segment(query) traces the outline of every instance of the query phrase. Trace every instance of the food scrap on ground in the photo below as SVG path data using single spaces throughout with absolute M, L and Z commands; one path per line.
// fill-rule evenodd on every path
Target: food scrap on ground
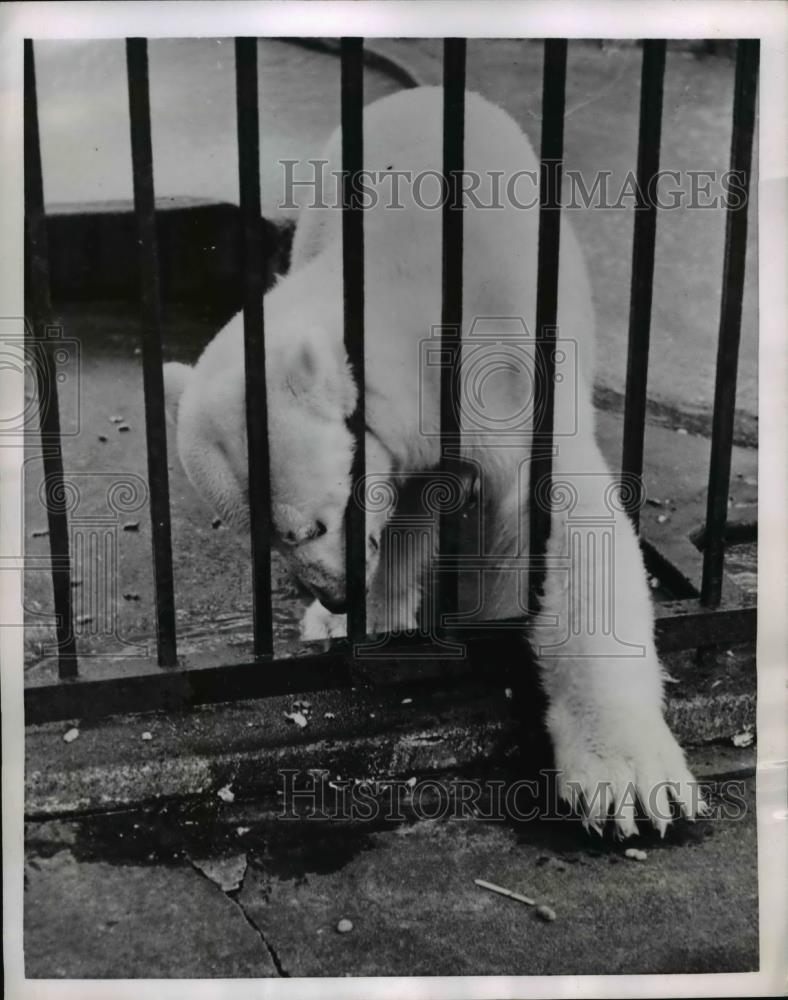
M 749 747 L 754 741 L 754 734 L 752 728 L 748 726 L 743 731 L 736 734 L 732 737 L 732 742 L 734 746 L 741 748 Z
M 221 800 L 227 803 L 231 803 L 235 801 L 235 796 L 231 789 L 231 785 L 229 784 L 224 786 L 218 790 L 217 795 Z

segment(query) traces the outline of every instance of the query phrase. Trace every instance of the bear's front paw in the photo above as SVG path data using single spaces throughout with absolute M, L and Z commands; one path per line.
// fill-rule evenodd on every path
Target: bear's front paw
M 601 833 L 606 819 L 613 819 L 617 836 L 624 837 L 637 833 L 636 819 L 638 802 L 654 826 L 663 836 L 673 814 L 671 802 L 690 820 L 706 814 L 706 805 L 700 796 L 698 785 L 686 765 L 684 755 L 660 713 L 656 711 L 643 718 L 630 717 L 625 721 L 579 718 L 559 708 L 550 711 L 549 725 L 554 743 L 559 795 L 582 817 L 584 826 Z
M 347 636 L 346 615 L 331 613 L 316 599 L 306 610 L 300 624 L 300 636 L 302 641 L 316 641 Z

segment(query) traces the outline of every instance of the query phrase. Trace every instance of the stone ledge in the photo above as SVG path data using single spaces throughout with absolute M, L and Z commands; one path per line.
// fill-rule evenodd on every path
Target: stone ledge
M 399 777 L 476 767 L 519 754 L 530 756 L 545 752 L 540 734 L 530 733 L 531 746 L 523 746 L 523 728 L 504 692 L 474 684 L 450 691 L 417 694 L 409 701 L 402 693 L 377 688 L 319 692 L 305 696 L 307 725 L 300 727 L 284 715 L 298 709 L 298 696 L 207 706 L 183 712 L 111 717 L 80 729 L 78 738 L 67 744 L 62 737 L 73 723 L 49 723 L 28 728 L 26 741 L 26 817 L 36 819 L 134 807 L 169 799 L 212 798 L 227 785 L 237 798 L 271 797 L 281 785 L 281 770 L 325 769 L 332 774 L 362 778 Z M 670 699 L 666 711 L 668 721 L 682 745 L 697 745 L 728 739 L 755 722 L 755 697 L 749 693 Z

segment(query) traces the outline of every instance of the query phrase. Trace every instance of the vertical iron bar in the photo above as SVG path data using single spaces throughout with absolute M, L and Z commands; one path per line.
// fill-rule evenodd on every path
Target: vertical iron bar
M 537 609 L 544 579 L 544 559 L 551 528 L 550 483 L 552 473 L 555 347 L 557 323 L 560 231 L 560 204 L 563 153 L 567 44 L 566 39 L 548 39 L 544 44 L 541 148 L 540 153 L 540 203 L 537 270 L 535 383 L 533 439 L 530 470 L 529 565 L 529 608 L 532 613 Z
M 66 509 L 60 429 L 59 401 L 55 368 L 46 329 L 51 317 L 48 247 L 43 188 L 34 57 L 32 39 L 24 40 L 24 175 L 26 252 L 25 285 L 26 313 L 30 316 L 33 342 L 37 348 L 38 362 L 34 367 L 36 373 L 43 469 L 44 473 L 58 657 L 58 674 L 61 679 L 78 676 L 78 667 L 73 621 L 68 519 Z
M 235 39 L 237 123 L 240 207 L 242 225 L 244 281 L 243 311 L 245 356 L 245 386 L 248 462 L 248 489 L 250 516 L 253 600 L 254 653 L 257 658 L 273 655 L 271 564 L 271 530 L 270 477 L 266 380 L 263 294 L 264 288 L 259 159 L 259 100 L 256 38 L 240 37 Z
M 358 393 L 355 411 L 347 422 L 356 441 L 351 475 L 352 490 L 346 513 L 346 577 L 347 631 L 349 642 L 360 642 L 366 637 L 366 522 L 364 505 L 360 500 L 358 488 L 364 477 L 366 468 L 365 439 L 364 262 L 364 234 L 363 209 L 354 193 L 357 189 L 357 176 L 363 167 L 363 39 L 346 37 L 341 40 L 341 109 L 343 198 L 342 220 L 344 319 L 344 344 Z
M 641 78 L 639 132 L 637 160 L 637 187 L 632 256 L 632 265 L 622 463 L 622 477 L 635 476 L 642 480 L 650 333 L 652 305 L 657 209 L 655 184 L 660 162 L 661 128 L 666 45 L 665 40 L 644 40 Z M 639 529 L 640 491 L 624 490 L 629 516 L 635 528 Z
M 139 252 L 143 374 L 146 440 L 156 604 L 158 664 L 164 667 L 177 665 L 177 658 L 167 452 L 161 338 L 161 319 L 149 94 L 147 40 L 143 38 L 127 38 L 126 43 L 134 198 Z
M 442 475 L 449 477 L 454 473 L 461 455 L 461 427 L 457 389 L 459 385 L 462 350 L 463 260 L 462 174 L 464 166 L 466 58 L 466 40 L 462 38 L 448 38 L 444 40 L 443 77 L 443 154 L 444 202 L 442 208 L 442 280 L 440 414 L 440 468 Z M 438 575 L 437 626 L 445 616 L 456 613 L 458 605 L 458 573 L 453 561 L 459 550 L 458 523 L 455 515 L 444 511 L 439 517 L 439 554 L 445 566 Z
M 727 207 L 721 310 L 717 358 L 706 523 L 706 548 L 704 554 L 701 593 L 701 602 L 708 607 L 717 607 L 721 601 L 724 558 L 735 410 L 736 384 L 744 286 L 751 162 L 756 115 L 756 100 L 759 59 L 759 40 L 740 40 L 737 49 L 730 164 L 731 173 L 738 177 L 741 199 Z

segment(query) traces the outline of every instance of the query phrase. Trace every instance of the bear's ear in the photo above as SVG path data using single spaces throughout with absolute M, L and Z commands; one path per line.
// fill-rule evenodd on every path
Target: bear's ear
M 179 406 L 183 392 L 192 375 L 192 367 L 176 362 L 165 363 L 163 369 L 166 415 L 176 425 Z
M 324 343 L 317 344 L 305 342 L 296 349 L 288 361 L 285 383 L 290 392 L 316 411 L 329 417 L 340 415 L 344 420 L 351 415 L 356 404 L 357 390 L 343 348 L 334 351 Z

